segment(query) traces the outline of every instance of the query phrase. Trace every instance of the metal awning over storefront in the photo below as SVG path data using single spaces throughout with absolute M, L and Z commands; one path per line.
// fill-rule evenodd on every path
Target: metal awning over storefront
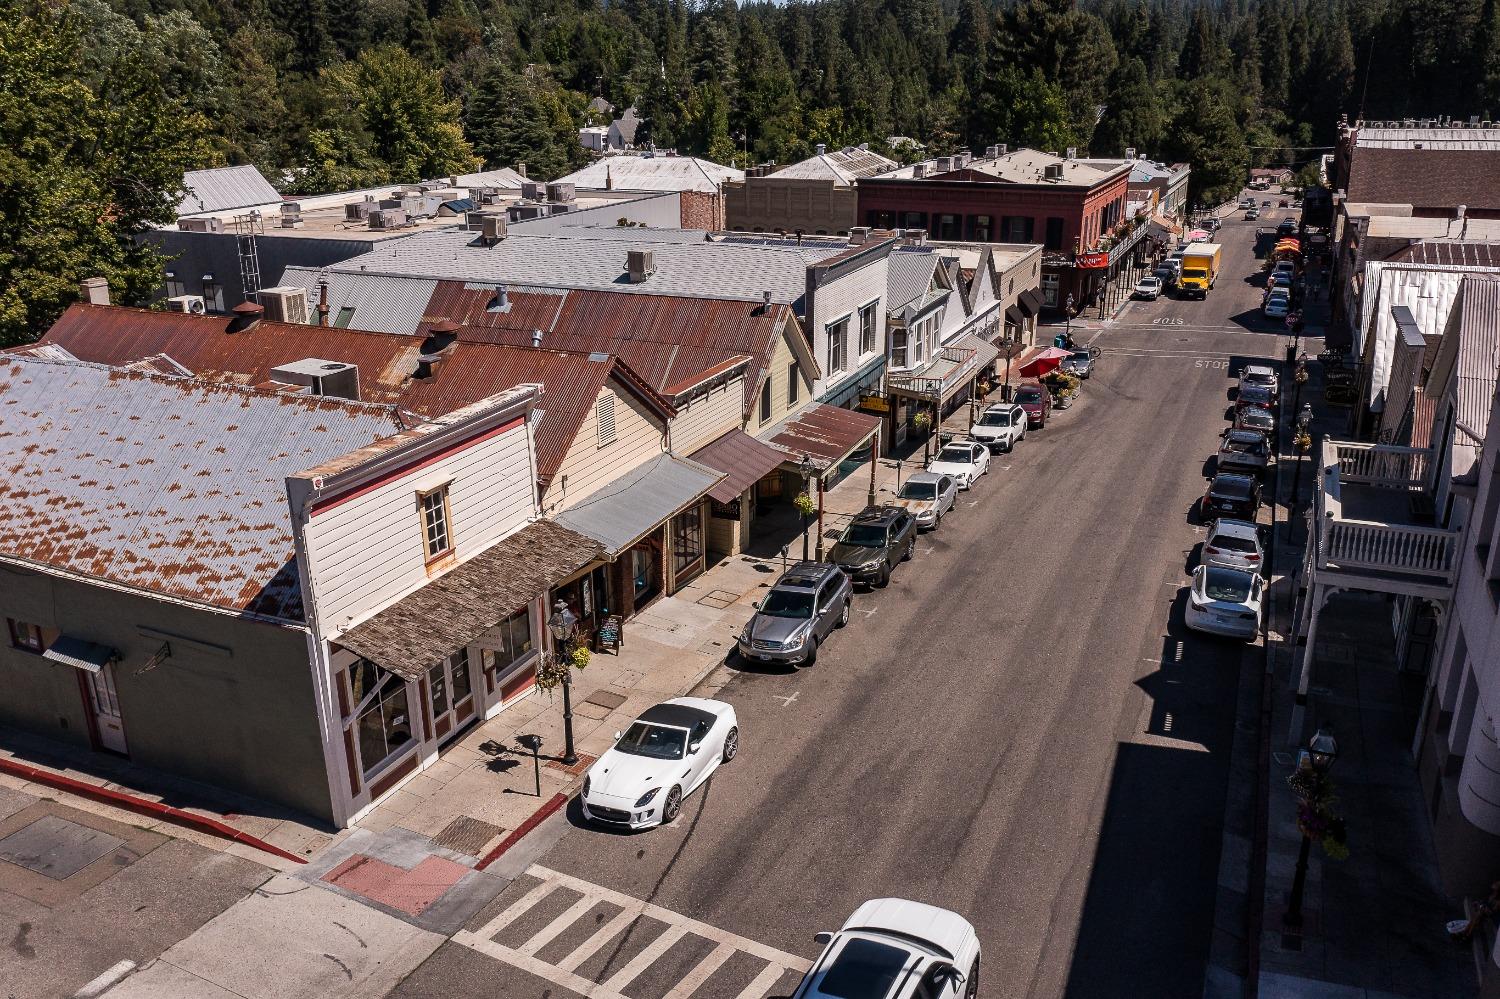
M 857 411 L 841 409 L 817 403 L 812 403 L 773 426 L 766 436 L 770 444 L 787 452 L 787 460 L 795 464 L 806 454 L 819 474 L 839 464 L 874 437 L 881 425 L 881 417 Z
M 55 639 L 42 654 L 44 658 L 92 673 L 100 673 L 106 664 L 118 658 L 116 650 L 67 635 L 63 635 Z
M 887 375 L 887 389 L 892 394 L 943 404 L 966 385 L 998 357 L 998 347 L 971 335 L 966 335 L 949 347 L 941 348 L 925 366 L 912 372 Z
M 1008 307 L 1005 313 L 1007 323 L 1018 328 L 1023 326 L 1028 318 L 1018 305 Z
M 1039 316 L 1045 304 L 1045 298 L 1040 290 L 1034 288 L 1025 290 L 1018 295 L 1017 306 L 1026 314 L 1032 317 Z
M 610 483 L 556 516 L 557 523 L 595 540 L 612 557 L 624 551 L 668 520 L 704 497 L 726 477 L 725 473 L 691 460 L 661 454 Z
M 430 667 L 480 638 L 483 634 L 554 585 L 605 555 L 601 544 L 552 521 L 535 521 L 332 640 L 337 644 L 408 680 L 416 680 Z
M 691 454 L 690 459 L 710 468 L 726 473 L 726 477 L 709 490 L 709 497 L 720 503 L 731 503 L 763 477 L 778 468 L 789 457 L 785 452 L 748 435 L 736 429 Z

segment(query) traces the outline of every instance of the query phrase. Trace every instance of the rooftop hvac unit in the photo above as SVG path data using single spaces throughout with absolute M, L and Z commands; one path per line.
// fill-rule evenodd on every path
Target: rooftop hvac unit
M 367 201 L 348 203 L 344 205 L 344 216 L 346 221 L 362 222 L 366 220 L 372 208 L 372 201 Z
M 913 166 L 913 177 L 919 179 L 926 176 L 927 166 L 925 163 L 918 163 Z
M 627 251 L 627 265 L 626 269 L 628 280 L 632 283 L 642 283 L 654 272 L 654 258 L 651 250 L 634 249 Z
M 999 146 L 995 145 L 986 146 L 986 157 L 991 158 L 997 158 L 999 155 Z
M 270 375 L 272 380 L 288 384 L 305 386 L 312 395 L 359 400 L 358 370 L 356 364 L 313 358 L 306 358 L 301 360 L 271 368 Z
M 209 233 L 222 233 L 224 229 L 222 220 L 216 217 L 209 217 L 205 218 L 183 218 L 178 220 L 179 229 L 183 231 Z
M 936 162 L 936 171 L 940 173 L 949 171 L 953 169 L 953 161 L 952 157 L 939 157 Z
M 294 229 L 302 227 L 303 223 L 300 203 L 294 202 L 284 202 L 280 209 L 280 227 Z
M 297 286 L 278 286 L 262 289 L 259 293 L 259 301 L 264 310 L 264 318 L 268 320 L 293 324 L 308 324 L 310 320 L 307 289 Z
M 548 201 L 568 203 L 573 202 L 576 197 L 575 184 L 568 182 L 553 182 L 546 186 L 547 197 Z
M 481 205 L 493 205 L 500 201 L 502 196 L 499 188 L 495 187 L 484 187 L 479 189 L 478 196 L 478 203 Z
M 1044 179 L 1051 180 L 1060 180 L 1063 175 L 1063 166 L 1060 164 L 1047 164 L 1044 168 Z
M 204 315 L 207 311 L 204 297 L 200 295 L 181 295 L 167 299 L 169 311 L 198 315 Z
M 425 200 L 421 197 L 404 197 L 401 201 L 400 208 L 409 218 L 421 215 L 425 206 Z
M 996 145 L 997 156 L 1005 156 L 1008 152 L 1008 145 L 1004 143 Z
M 485 220 L 490 217 L 488 213 L 477 211 L 464 212 L 464 227 L 466 231 L 483 231 Z
M 1077 147 L 1066 147 L 1066 159 L 1071 161 L 1077 159 Z
M 408 223 L 407 212 L 398 208 L 383 208 L 370 212 L 368 219 L 368 227 L 373 230 L 387 230 L 405 227 Z
M 510 222 L 517 222 L 535 219 L 543 217 L 547 214 L 546 206 L 541 204 L 533 204 L 520 203 L 507 206 L 507 214 Z
M 504 239 L 506 235 L 507 225 L 505 217 L 498 215 L 485 215 L 482 221 L 482 239 L 488 245 L 492 245 Z
M 1133 146 L 1125 150 L 1125 159 L 1134 161 L 1137 157 L 1136 154 L 1136 150 Z
M 521 195 L 523 199 L 537 200 L 543 199 L 545 187 L 540 182 L 532 181 L 524 181 L 521 186 Z

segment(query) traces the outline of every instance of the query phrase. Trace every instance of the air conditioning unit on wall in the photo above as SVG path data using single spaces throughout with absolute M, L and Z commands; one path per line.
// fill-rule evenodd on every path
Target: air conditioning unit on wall
M 258 293 L 259 303 L 263 306 L 265 319 L 278 322 L 297 324 L 307 324 L 310 320 L 307 289 L 297 286 L 278 286 L 263 289 Z
M 206 306 L 204 297 L 200 295 L 181 295 L 167 299 L 169 311 L 198 315 L 206 314 Z

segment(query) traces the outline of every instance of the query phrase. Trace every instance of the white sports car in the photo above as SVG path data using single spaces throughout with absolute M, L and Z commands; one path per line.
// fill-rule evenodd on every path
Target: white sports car
M 731 705 L 719 700 L 687 697 L 672 699 L 647 709 L 622 735 L 616 732 L 616 744 L 590 768 L 579 797 L 585 819 L 621 828 L 644 829 L 671 822 L 678 816 L 683 799 L 704 783 L 721 764 L 730 762 L 738 752 L 739 740 L 736 713 Z
M 825 947 L 794 993 L 794 999 L 978 999 L 981 946 L 972 924 L 955 912 L 916 902 L 890 898 L 865 901 L 837 933 L 821 932 L 814 938 Z

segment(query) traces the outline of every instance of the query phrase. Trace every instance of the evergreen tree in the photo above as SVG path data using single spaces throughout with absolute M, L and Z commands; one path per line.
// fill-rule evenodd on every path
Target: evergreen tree
M 406 182 L 461 172 L 473 166 L 476 160 L 459 124 L 460 104 L 443 93 L 438 72 L 426 68 L 403 50 L 390 46 L 367 50 L 354 61 L 324 72 L 324 85 L 335 102 L 348 110 L 368 137 L 370 154 L 385 166 L 391 176 Z
M 1140 58 L 1132 58 L 1121 64 L 1111 80 L 1111 101 L 1088 148 L 1093 155 L 1122 155 L 1126 148 L 1135 148 L 1142 154 L 1156 151 L 1163 137 L 1164 117 L 1155 88 L 1149 80 L 1145 65 Z
M 184 171 L 201 165 L 207 154 L 207 121 L 180 98 L 169 97 L 146 58 L 129 54 L 98 67 L 85 62 L 83 20 L 69 7 L 38 0 L 0 0 L 0 346 L 27 342 L 43 332 L 76 296 L 79 280 L 96 275 L 108 278 L 119 301 L 143 301 L 161 282 L 163 257 L 135 237 L 149 228 L 173 220 Z
M 977 148 L 995 142 L 1004 142 L 1013 146 L 1027 146 L 1045 151 L 1061 152 L 1074 141 L 1067 103 L 1060 87 L 1047 81 L 1035 67 L 1028 75 L 1015 66 L 996 66 L 993 57 L 973 120 L 976 130 L 970 137 L 970 145 Z
M 497 168 L 526 163 L 529 174 L 542 177 L 557 177 L 569 172 L 571 150 L 559 147 L 556 125 L 556 108 L 535 81 L 500 64 L 494 64 L 481 80 L 469 103 L 464 125 L 486 167 Z M 571 146 L 578 146 L 575 133 Z
M 1174 105 L 1180 109 L 1167 130 L 1166 149 L 1168 161 L 1186 161 L 1192 165 L 1189 196 L 1196 204 L 1210 204 L 1231 196 L 1243 185 L 1248 170 L 1249 154 L 1243 134 L 1234 114 L 1235 98 L 1227 83 L 1219 80 L 1200 80 L 1181 84 Z

